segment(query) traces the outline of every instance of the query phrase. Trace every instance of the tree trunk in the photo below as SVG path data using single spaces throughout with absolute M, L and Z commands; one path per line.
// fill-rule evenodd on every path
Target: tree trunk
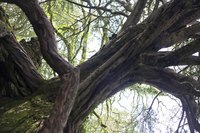
M 200 23 L 187 27 L 188 23 L 193 21 L 200 17 L 200 10 L 194 7 L 200 6 L 200 1 L 173 1 L 162 6 L 157 10 L 152 13 L 149 17 L 139 24 L 132 19 L 132 17 L 142 13 L 139 11 L 128 18 L 127 24 L 117 35 L 117 37 L 111 40 L 108 45 L 103 48 L 90 59 L 76 67 L 72 66 L 59 55 L 56 49 L 56 43 L 53 29 L 43 10 L 39 6 L 36 0 L 2 0 L 0 1 L 16 4 L 24 11 L 32 25 L 37 35 L 40 46 L 41 54 L 53 70 L 58 73 L 59 77 L 46 81 L 39 75 L 34 64 L 30 57 L 23 47 L 19 44 L 14 36 L 8 30 L 4 31 L 1 30 L 0 39 L 0 48 L 1 52 L 0 61 L 0 66 L 1 70 L 0 79 L 1 91 L 6 93 L 1 96 L 20 97 L 26 97 L 14 105 L 1 103 L 1 107 L 2 119 L 8 110 L 18 106 L 27 99 L 31 105 L 38 105 L 41 101 L 49 103 L 55 100 L 52 111 L 40 128 L 38 132 L 45 133 L 63 132 L 70 133 L 76 133 L 81 132 L 81 125 L 90 112 L 99 104 L 116 93 L 127 87 L 136 83 L 145 83 L 154 86 L 160 90 L 169 93 L 182 100 L 183 103 L 190 101 L 192 96 L 200 97 L 200 88 L 199 83 L 195 80 L 177 73 L 167 68 L 172 65 L 195 65 L 199 64 L 200 59 L 191 55 L 200 50 L 199 39 L 195 35 L 199 33 Z M 192 36 L 194 40 L 177 50 L 166 52 L 160 52 L 159 50 L 166 47 L 172 46 L 177 43 L 187 40 Z M 193 127 L 198 131 L 199 123 L 192 119 L 190 123 L 194 123 L 198 126 Z M 32 116 L 36 112 L 38 108 L 33 108 Z M 40 96 L 40 100 L 37 101 L 38 96 Z M 134 21 L 132 26 L 130 21 Z M 49 107 L 46 112 L 52 108 Z M 45 119 L 41 117 L 37 119 Z M 192 99 L 195 104 L 195 99 Z M 193 112 L 196 110 L 193 107 Z M 28 113 L 25 117 L 29 116 Z

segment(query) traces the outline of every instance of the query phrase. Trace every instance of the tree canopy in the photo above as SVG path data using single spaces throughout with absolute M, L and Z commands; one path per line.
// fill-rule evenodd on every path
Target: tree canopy
M 187 126 L 191 133 L 196 132 L 200 132 L 199 114 L 200 108 L 199 102 L 200 93 L 199 72 L 200 56 L 200 39 L 200 0 L 194 0 L 113 0 L 28 0 L 0 0 L 0 100 L 0 125 L 2 132 L 28 132 L 51 133 L 72 133 L 85 132 L 84 123 L 92 112 L 98 118 L 100 117 L 94 110 L 98 105 L 124 89 L 133 85 L 144 84 L 153 86 L 149 88 L 132 87 L 140 94 L 144 94 L 144 89 L 150 94 L 156 94 L 155 99 L 160 95 L 173 96 L 179 100 L 181 109 L 178 111 L 182 114 L 179 120 L 176 132 L 184 132 L 184 127 Z M 154 113 L 151 109 L 147 112 L 151 117 L 147 117 L 148 121 L 152 120 Z M 106 126 L 100 121 L 102 127 Z

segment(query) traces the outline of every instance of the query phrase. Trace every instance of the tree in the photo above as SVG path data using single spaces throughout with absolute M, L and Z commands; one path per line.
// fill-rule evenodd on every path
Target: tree
M 83 15 L 92 14 L 91 10 L 95 10 L 101 15 L 97 16 L 102 19 L 105 12 L 113 15 L 127 17 L 127 19 L 115 35 L 108 42 L 108 30 L 105 28 L 109 20 L 103 19 L 102 24 L 103 37 L 102 44 L 106 42 L 106 46 L 102 47 L 94 56 L 75 67 L 71 65 L 73 58 L 68 52 L 68 61 L 58 54 L 56 46 L 56 41 L 55 32 L 64 42 L 65 38 L 55 26 L 51 18 L 51 12 L 49 12 L 49 20 L 42 7 L 40 7 L 40 3 L 52 1 L 20 0 L 0 0 L 2 2 L 16 5 L 22 9 L 31 24 L 38 39 L 33 39 L 29 42 L 23 41 L 19 42 L 16 38 L 12 30 L 13 26 L 9 24 L 7 15 L 3 9 L 1 9 L 0 44 L 1 56 L 0 60 L 1 96 L 1 116 L 6 115 L 8 110 L 18 106 L 22 103 L 26 104 L 27 101 L 31 101 L 31 106 L 36 106 L 34 112 L 39 114 L 38 109 L 42 110 L 43 116 L 52 106 L 49 101 L 54 102 L 52 110 L 48 118 L 46 118 L 44 123 L 38 132 L 50 133 L 59 132 L 75 133 L 81 131 L 81 125 L 90 112 L 100 103 L 125 88 L 136 83 L 143 83 L 151 85 L 162 91 L 170 94 L 181 100 L 183 112 L 185 114 L 191 132 L 200 131 L 200 125 L 198 121 L 199 111 L 199 107 L 200 85 L 198 80 L 199 74 L 193 75 L 186 75 L 182 72 L 174 71 L 168 67 L 173 66 L 182 66 L 182 71 L 194 68 L 197 73 L 200 57 L 192 54 L 199 52 L 200 47 L 199 42 L 199 32 L 200 24 L 198 20 L 200 16 L 200 0 L 184 0 L 180 1 L 176 0 L 166 2 L 163 0 L 148 0 L 138 1 L 133 8 L 129 6 L 130 1 L 125 1 L 116 0 L 120 7 L 127 10 L 115 11 L 109 8 L 112 1 L 106 1 L 105 6 L 95 5 L 90 1 L 83 0 L 82 2 L 67 1 L 80 7 L 80 9 L 89 8 L 83 11 Z M 31 55 L 28 48 L 22 46 L 22 44 L 31 44 L 34 46 L 40 46 L 41 56 L 59 77 L 48 80 L 45 80 L 37 70 L 36 65 L 40 60 L 40 56 L 35 60 L 35 56 L 31 59 Z M 84 21 L 88 26 L 92 20 Z M 84 34 L 82 41 L 89 35 Z M 38 49 L 34 51 L 39 56 Z M 30 109 L 26 109 L 26 113 L 30 111 Z M 167 50 L 163 50 L 163 48 L 170 48 Z M 12 126 L 17 128 L 17 124 Z M 81 30 L 87 30 L 87 27 Z M 37 120 L 42 118 L 38 116 Z M 20 121 L 20 123 L 24 122 L 25 120 Z M 127 12 L 131 12 L 129 16 Z M 60 1 L 54 1 L 55 3 Z M 71 42 L 65 42 L 70 44 Z

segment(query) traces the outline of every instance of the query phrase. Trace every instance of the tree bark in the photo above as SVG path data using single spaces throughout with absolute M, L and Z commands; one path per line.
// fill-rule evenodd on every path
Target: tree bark
M 76 67 L 72 66 L 59 55 L 57 51 L 56 46 L 54 31 L 43 10 L 35 0 L 2 0 L 0 1 L 16 4 L 24 11 L 32 25 L 39 41 L 42 55 L 53 70 L 58 73 L 59 77 L 55 80 L 45 81 L 37 72 L 33 63 L 28 55 L 16 40 L 16 39 L 8 34 L 1 37 L 0 40 L 1 47 L 6 50 L 12 60 L 10 62 L 14 67 L 17 73 L 26 87 L 32 90 L 26 95 L 31 96 L 43 93 L 47 98 L 52 92 L 57 92 L 57 97 L 51 114 L 45 121 L 39 132 L 46 133 L 62 132 L 65 126 L 64 132 L 69 133 L 78 133 L 81 125 L 90 112 L 99 104 L 116 93 L 128 86 L 138 83 L 144 83 L 149 84 L 165 92 L 169 93 L 182 100 L 185 106 L 185 100 L 189 98 L 181 99 L 185 96 L 200 97 L 199 89 L 200 91 L 199 83 L 195 80 L 177 73 L 167 68 L 172 65 L 199 65 L 199 60 L 191 55 L 199 50 L 199 39 L 196 39 L 196 35 L 199 31 L 200 23 L 188 27 L 187 25 L 200 17 L 200 7 L 200 1 L 191 0 L 173 1 L 165 4 L 155 11 L 141 23 L 136 25 L 141 14 L 141 11 L 131 17 L 137 17 L 136 21 L 132 18 L 127 20 L 127 24 L 123 28 L 117 35 L 117 37 L 110 41 L 108 45 L 103 48 L 90 59 Z M 185 41 L 191 37 L 195 40 L 178 50 L 163 53 L 159 51 L 161 48 L 172 46 L 177 43 Z M 16 85 L 15 80 L 10 78 L 10 74 L 6 77 L 2 74 L 0 77 L 5 77 L 4 80 L 12 82 Z M 198 130 L 199 122 L 193 128 Z M 0 67 L 8 64 L 0 62 Z M 189 111 L 195 111 L 192 107 Z M 141 7 L 144 7 L 144 3 L 142 3 Z M 59 87 L 59 91 L 55 90 Z M 194 120 L 190 122 L 196 122 Z

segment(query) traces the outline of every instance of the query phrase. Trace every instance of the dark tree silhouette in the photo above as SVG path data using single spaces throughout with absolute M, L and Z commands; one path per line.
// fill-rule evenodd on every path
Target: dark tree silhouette
M 0 82 L 1 90 L 5 90 L 0 97 L 2 102 L 0 111 L 2 115 L 14 106 L 18 106 L 17 101 L 23 102 L 32 98 L 38 95 L 42 95 L 45 100 L 53 100 L 55 103 L 51 113 L 38 132 L 45 133 L 58 133 L 62 132 L 71 133 L 76 133 L 80 131 L 80 127 L 84 120 L 88 115 L 97 105 L 121 90 L 136 83 L 145 83 L 151 85 L 180 99 L 183 106 L 183 110 L 186 114 L 189 127 L 191 132 L 197 131 L 200 132 L 200 125 L 198 121 L 199 109 L 198 103 L 200 94 L 200 85 L 198 80 L 188 76 L 183 75 L 169 69 L 168 66 L 173 66 L 186 65 L 191 66 L 200 64 L 200 57 L 192 55 L 200 50 L 200 23 L 196 20 L 200 18 L 200 0 L 174 0 L 165 3 L 161 6 L 156 8 L 144 21 L 140 22 L 141 15 L 148 1 L 146 0 L 139 0 L 124 24 L 121 30 L 118 32 L 116 37 L 111 39 L 107 45 L 89 59 L 76 67 L 72 66 L 63 58 L 58 53 L 56 47 L 55 35 L 53 27 L 37 0 L 0 0 L 2 2 L 16 5 L 21 8 L 28 18 L 37 36 L 38 41 L 31 40 L 30 42 L 18 42 L 12 32 L 8 22 L 6 13 L 1 8 L 0 45 L 1 54 L 0 57 Z M 33 62 L 38 62 L 30 58 L 29 50 L 21 46 L 26 43 L 30 43 L 34 45 L 40 46 L 41 55 L 49 65 L 60 77 L 49 80 L 44 80 L 36 70 L 36 67 Z M 183 46 L 174 50 L 161 52 L 160 49 L 172 46 L 180 42 L 185 42 Z M 117 15 L 121 13 L 115 12 L 106 8 L 91 6 L 90 9 L 100 9 Z M 16 90 L 22 97 L 19 99 L 13 91 Z M 8 98 L 11 103 L 16 103 L 11 106 L 7 106 Z M 163 1 L 156 0 L 158 3 Z

